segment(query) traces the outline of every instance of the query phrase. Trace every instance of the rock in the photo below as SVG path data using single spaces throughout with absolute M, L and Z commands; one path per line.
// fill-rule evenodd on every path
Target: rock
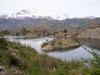
M 44 46 L 43 49 L 45 51 L 52 50 L 53 48 L 53 46 L 49 44 L 49 45 Z
M 7 72 L 4 68 L 4 66 L 0 66 L 0 75 L 7 75 Z

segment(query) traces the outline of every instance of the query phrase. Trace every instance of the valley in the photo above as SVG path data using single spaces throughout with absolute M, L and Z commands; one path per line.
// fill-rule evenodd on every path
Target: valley
M 0 75 L 99 75 L 100 73 L 100 65 L 99 67 L 100 59 L 100 18 L 98 17 L 93 17 L 75 18 L 71 18 L 66 15 L 67 14 L 49 15 L 44 15 L 44 16 L 33 13 L 27 10 L 23 10 L 14 14 L 0 16 L 0 69 L 2 69 L 2 71 L 0 71 Z

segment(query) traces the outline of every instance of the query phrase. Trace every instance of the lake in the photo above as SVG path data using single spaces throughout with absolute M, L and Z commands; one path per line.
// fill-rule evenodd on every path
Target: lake
M 61 51 L 57 51 L 46 53 L 47 55 L 57 58 L 64 60 L 69 60 L 76 59 L 80 60 L 82 58 L 93 58 L 92 54 L 91 54 L 83 48 L 87 48 L 85 49 L 90 50 L 92 49 L 97 52 L 100 53 L 99 49 L 100 51 L 100 39 L 79 39 L 77 40 L 82 42 L 82 43 L 80 47 L 72 49 Z M 30 46 L 35 49 L 36 49 L 38 53 L 42 53 L 43 51 L 41 47 L 41 45 L 42 45 L 44 41 L 45 43 L 48 39 L 48 41 L 55 39 L 51 37 L 43 37 L 37 38 L 22 36 L 5 36 L 5 38 L 6 38 L 10 41 L 20 42 L 22 45 Z

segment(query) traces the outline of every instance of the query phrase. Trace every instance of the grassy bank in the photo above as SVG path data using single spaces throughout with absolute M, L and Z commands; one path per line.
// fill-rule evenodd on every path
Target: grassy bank
M 2 70 L 0 71 L 0 75 L 5 75 L 3 74 L 8 75 L 87 75 L 85 74 L 90 75 L 95 75 L 95 74 L 93 74 L 87 71 L 89 70 L 86 70 L 88 68 L 89 69 L 88 67 L 86 68 L 82 63 L 83 62 L 75 60 L 69 61 L 62 61 L 59 59 L 54 58 L 50 57 L 43 53 L 44 54 L 38 54 L 35 49 L 34 49 L 30 47 L 22 46 L 21 44 L 17 43 L 10 42 L 4 39 L 5 38 L 0 38 L 0 66 Z M 99 73 L 100 69 L 98 69 L 98 73 Z M 96 75 L 97 75 L 99 74 L 96 74 Z

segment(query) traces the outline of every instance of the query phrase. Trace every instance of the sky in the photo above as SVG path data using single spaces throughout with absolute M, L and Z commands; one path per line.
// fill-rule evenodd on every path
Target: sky
M 100 0 L 0 0 L 0 15 L 7 14 L 12 14 L 19 11 L 24 10 L 22 9 L 29 10 L 34 12 L 38 12 L 44 14 L 51 13 L 55 12 L 53 13 L 60 13 L 65 14 L 71 17 L 86 17 L 91 16 L 100 17 Z

